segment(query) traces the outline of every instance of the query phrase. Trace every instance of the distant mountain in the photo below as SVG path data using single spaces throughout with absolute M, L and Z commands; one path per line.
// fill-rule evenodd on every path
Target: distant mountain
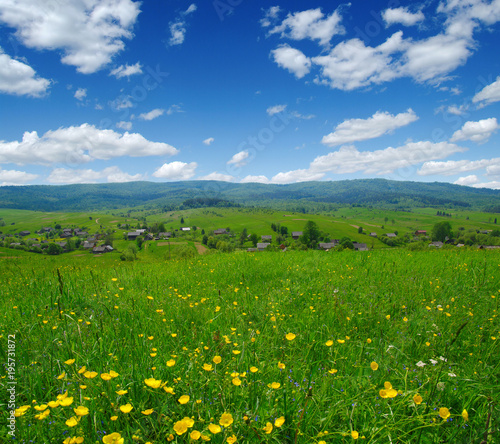
M 86 211 L 138 207 L 173 209 L 203 206 L 258 206 L 307 212 L 312 211 L 327 210 L 336 206 L 347 205 L 371 206 L 405 210 L 414 207 L 460 208 L 493 212 L 500 212 L 500 190 L 480 189 L 438 182 L 430 183 L 392 181 L 383 179 L 361 179 L 325 182 L 306 182 L 283 185 L 250 183 L 233 183 L 214 181 L 191 181 L 160 183 L 152 182 L 137 182 L 102 184 L 83 184 L 59 186 L 38 185 L 34 186 L 0 186 L 0 208 L 11 208 L 44 211 Z

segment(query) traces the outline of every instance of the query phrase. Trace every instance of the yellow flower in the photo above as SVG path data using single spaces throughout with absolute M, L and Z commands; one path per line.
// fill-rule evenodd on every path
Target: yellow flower
M 116 372 L 112 370 L 109 373 L 109 375 L 113 378 L 117 377 L 118 376 L 120 375 Z
M 223 413 L 220 418 L 219 423 L 221 426 L 228 427 L 233 423 L 233 418 L 231 414 L 229 413 Z
M 406 318 L 405 316 L 403 319 L 404 322 L 407 322 L 408 320 L 407 316 Z
M 284 370 L 286 366 L 285 365 L 284 363 L 278 362 L 278 367 L 280 370 Z
M 333 345 L 333 341 L 331 340 L 329 340 L 324 344 L 329 347 Z
M 212 371 L 213 369 L 213 368 L 212 364 L 204 363 L 203 368 L 206 371 Z
M 104 444 L 124 444 L 124 438 L 122 438 L 120 434 L 116 432 L 115 432 L 108 435 L 103 436 L 102 440 Z
M 208 429 L 209 427 L 209 431 L 213 434 L 216 434 L 221 432 L 221 427 L 219 425 L 213 424 L 209 424 Z
M 43 411 L 48 408 L 47 404 L 44 404 L 40 405 L 36 405 L 34 406 L 35 410 L 39 411 Z
M 193 440 L 197 440 L 201 437 L 201 433 L 199 431 L 195 430 L 193 430 L 190 434 L 190 438 Z
M 78 370 L 78 373 L 81 374 L 85 372 L 86 370 L 86 366 L 83 366 L 82 368 Z
M 388 390 L 388 389 L 392 389 L 392 384 L 390 382 L 386 381 L 385 383 L 384 381 L 384 388 Z
M 195 422 L 192 418 L 188 417 L 184 417 L 182 420 L 185 422 L 188 428 L 192 428 Z
M 369 345 L 372 341 L 370 338 L 367 338 L 367 342 Z
M 58 380 L 63 379 L 66 375 L 67 374 L 63 371 L 64 372 L 57 377 Z
M 379 368 L 378 364 L 374 361 L 372 363 L 371 361 L 370 368 L 374 371 L 375 371 Z
M 77 425 L 78 423 L 78 421 L 76 417 L 72 417 L 66 421 L 65 424 L 69 427 L 73 427 Z
M 464 409 L 462 413 L 462 418 L 463 416 L 464 421 L 468 422 L 469 418 L 468 413 L 466 409 Z
M 386 319 L 389 320 L 391 316 L 390 315 L 386 315 Z
M 345 343 L 345 340 L 339 339 L 336 341 L 341 344 Z
M 73 409 L 76 415 L 82 417 L 80 416 L 85 416 L 89 414 L 89 410 L 88 408 L 83 406 L 79 406 L 79 407 Z
M 133 406 L 129 403 L 126 404 L 119 407 L 119 409 L 124 413 L 129 413 L 133 408 Z
M 154 409 L 149 409 L 147 410 L 141 411 L 141 413 L 147 416 L 152 414 L 154 411 Z
M 332 369 L 328 371 L 330 374 L 334 374 L 338 372 L 338 370 L 336 369 Z
M 60 401 L 58 400 L 56 401 L 52 401 L 48 402 L 48 406 L 51 408 L 55 408 L 59 406 L 60 405 Z
M 359 435 L 360 434 L 356 431 L 352 431 L 351 434 L 352 438 L 356 440 L 358 439 Z
M 216 356 L 213 358 L 213 362 L 216 364 L 219 364 L 221 362 L 222 358 L 220 356 Z
M 68 406 L 72 404 L 73 402 L 73 397 L 66 397 L 60 400 L 60 405 L 63 406 Z
M 227 437 L 227 443 L 229 444 L 233 444 L 237 442 L 237 439 L 235 435 L 234 435 Z
M 284 416 L 282 416 L 276 419 L 274 424 L 276 427 L 280 427 L 284 424 L 285 420 Z
M 420 405 L 422 403 L 423 399 L 419 394 L 415 394 L 413 397 L 413 400 L 415 404 Z
M 96 377 L 98 373 L 94 371 L 90 372 L 92 371 L 85 371 L 84 376 L 85 377 L 89 379 L 92 379 Z
M 149 378 L 144 380 L 144 383 L 148 386 L 155 389 L 160 387 L 162 382 L 161 380 L 157 380 L 153 378 Z
M 292 341 L 293 340 L 297 337 L 296 336 L 294 333 L 289 333 L 286 335 L 286 339 L 289 341 Z
M 75 359 L 70 359 L 64 362 L 64 363 L 68 365 L 70 365 L 74 363 L 75 361 Z
M 115 392 L 117 393 L 117 394 L 121 396 L 126 394 L 127 392 L 128 394 L 128 390 L 120 390 Z
M 112 421 L 116 421 L 118 418 L 118 416 L 113 416 L 109 419 Z
M 171 387 L 163 387 L 163 388 L 165 391 L 166 392 L 173 395 L 175 394 L 174 389 Z
M 254 373 L 258 372 L 258 368 L 254 366 L 253 366 L 251 367 L 250 368 L 250 372 Z
M 108 373 L 102 373 L 100 376 L 103 380 L 108 381 L 112 379 L 112 376 Z
M 279 389 L 281 385 L 279 382 L 274 382 L 270 384 L 270 388 L 275 389 Z
M 237 377 L 233 379 L 232 380 L 233 385 L 238 386 L 242 385 L 241 384 L 241 380 Z
M 242 352 L 239 350 L 233 350 L 232 353 L 236 355 L 240 354 Z
M 177 435 L 181 435 L 185 433 L 187 431 L 188 427 L 185 421 L 184 420 L 180 420 L 175 423 L 173 428 Z
M 67 437 L 63 442 L 63 444 L 79 444 L 83 443 L 84 439 L 83 437 Z
M 175 365 L 176 361 L 173 359 L 169 359 L 171 360 L 167 361 L 167 363 L 166 363 L 168 367 L 171 367 Z
M 451 415 L 449 409 L 445 407 L 443 407 L 439 409 L 439 416 L 444 419 L 446 420 Z
M 182 404 L 187 404 L 185 403 L 189 402 L 190 397 L 187 395 L 182 395 L 178 400 L 179 403 Z
M 48 409 L 43 412 L 37 415 L 35 415 L 35 418 L 39 420 L 43 420 L 50 414 L 50 410 Z
M 29 405 L 25 405 L 15 409 L 14 417 L 20 417 L 24 415 L 30 407 Z
M 270 434 L 272 432 L 273 428 L 273 427 L 272 423 L 268 422 L 267 422 L 265 427 L 262 429 L 264 430 L 266 434 Z

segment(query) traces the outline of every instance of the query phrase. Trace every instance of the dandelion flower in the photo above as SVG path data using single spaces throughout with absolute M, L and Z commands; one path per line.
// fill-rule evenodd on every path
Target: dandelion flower
M 439 410 L 439 416 L 444 419 L 446 420 L 451 415 L 449 409 L 445 407 L 441 407 Z
M 127 413 L 129 413 L 133 408 L 133 406 L 129 403 L 126 404 L 119 407 L 120 411 L 121 411 L 126 414 Z
M 219 423 L 221 426 L 228 427 L 233 423 L 233 418 L 231 414 L 229 413 L 223 413 L 219 421 Z
M 284 416 L 282 416 L 278 418 L 275 421 L 274 425 L 279 428 L 280 427 L 284 424 L 285 420 Z
M 185 404 L 189 402 L 190 397 L 187 395 L 182 395 L 178 400 L 179 403 L 181 404 Z
M 415 404 L 420 405 L 422 403 L 423 399 L 419 394 L 415 394 L 413 397 L 413 400 Z
M 296 337 L 297 336 L 293 333 L 289 333 L 286 335 L 286 339 L 289 341 L 293 341 Z
M 115 432 L 108 435 L 103 436 L 102 440 L 104 444 L 124 444 L 124 438 L 121 437 L 120 433 Z
M 369 345 L 372 341 L 370 338 L 367 338 L 367 342 Z
M 372 363 L 371 361 L 370 368 L 374 371 L 375 371 L 379 368 L 378 364 L 374 361 Z
M 359 437 L 359 433 L 357 431 L 353 431 L 352 430 L 351 435 L 354 440 L 357 440 Z
M 216 434 L 221 432 L 221 430 L 222 430 L 220 426 L 215 424 L 209 424 L 208 429 L 209 427 L 209 430 L 212 434 Z
M 264 430 L 266 434 L 270 434 L 272 432 L 273 428 L 273 427 L 272 423 L 268 422 L 267 422 L 265 427 L 262 429 Z

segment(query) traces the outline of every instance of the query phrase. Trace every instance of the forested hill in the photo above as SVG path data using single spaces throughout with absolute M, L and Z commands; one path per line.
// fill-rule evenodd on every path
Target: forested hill
M 243 184 L 212 181 L 188 181 L 163 183 L 149 182 L 139 182 L 100 184 L 82 184 L 58 186 L 37 185 L 33 186 L 0 186 L 0 208 L 9 208 L 44 211 L 85 211 L 137 207 L 135 206 L 160 207 L 169 209 L 205 206 L 260 206 L 280 209 L 309 210 L 327 209 L 334 205 L 357 205 L 401 209 L 410 209 L 414 207 L 438 207 L 459 208 L 495 212 L 500 212 L 500 190 L 480 189 L 444 183 L 426 183 L 391 181 L 383 179 L 361 179 L 353 180 L 322 182 L 306 182 L 283 185 L 248 183 Z

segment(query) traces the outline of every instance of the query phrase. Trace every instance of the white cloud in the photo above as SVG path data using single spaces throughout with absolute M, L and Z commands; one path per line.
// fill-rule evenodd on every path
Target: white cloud
M 16 141 L 10 142 L 0 141 L 0 163 L 52 165 L 58 163 L 82 164 L 97 159 L 105 160 L 122 156 L 141 157 L 146 156 L 173 155 L 178 153 L 177 149 L 165 143 L 147 141 L 141 134 L 125 132 L 121 134 L 111 130 L 101 130 L 92 125 L 84 124 L 78 127 L 59 128 L 53 131 L 48 131 L 40 138 L 36 131 L 24 133 L 22 141 Z
M 344 90 L 349 90 L 389 81 L 401 76 L 399 63 L 393 61 L 392 56 L 407 49 L 408 43 L 402 39 L 402 32 L 398 31 L 377 47 L 365 46 L 364 42 L 356 38 L 338 44 L 331 50 L 329 54 L 311 58 L 312 62 L 321 67 L 321 77 L 316 80 L 317 83 L 327 84 L 332 88 Z
M 486 168 L 487 174 L 490 175 L 494 175 L 497 168 L 500 172 L 500 158 L 494 158 L 492 159 L 466 160 L 439 162 L 430 161 L 424 163 L 418 173 L 418 174 L 423 176 L 430 175 L 449 175 L 462 174 L 467 172 Z
M 211 145 L 214 141 L 215 139 L 213 137 L 209 137 L 211 138 L 208 138 L 204 140 L 203 139 L 203 144 L 207 145 L 207 146 Z
M 226 163 L 229 165 L 233 164 L 237 167 L 241 167 L 248 163 L 248 158 L 250 157 L 250 153 L 246 150 L 244 150 L 239 152 L 232 156 L 232 158 Z
M 111 61 L 114 55 L 124 49 L 125 45 L 123 40 L 133 38 L 132 29 L 140 10 L 140 3 L 129 0 L 85 1 L 63 1 L 51 2 L 36 0 L 1 0 L 0 5 L 0 21 L 16 29 L 16 36 L 25 46 L 42 50 L 55 50 L 63 52 L 62 63 L 75 66 L 79 72 L 86 74 L 92 73 L 101 69 Z
M 74 95 L 74 96 L 77 100 L 82 101 L 87 95 L 87 90 L 83 88 L 78 88 Z
M 269 179 L 266 176 L 262 175 L 255 176 L 253 175 L 249 175 L 242 179 L 241 179 L 240 183 L 261 183 L 265 184 L 270 183 Z
M 500 190 L 500 181 L 490 181 L 492 182 L 483 183 L 479 183 L 472 185 L 475 188 L 486 188 Z
M 28 65 L 12 58 L 3 52 L 0 46 L 0 93 L 16 95 L 25 95 L 33 97 L 40 97 L 46 94 L 51 82 L 46 79 L 37 76 L 35 70 Z
M 500 101 L 500 75 L 494 82 L 490 84 L 485 87 L 473 97 L 472 101 L 475 103 L 479 103 L 481 107 L 488 105 L 492 103 Z
M 132 65 L 122 65 L 114 69 L 110 72 L 110 75 L 114 76 L 118 79 L 122 78 L 123 77 L 129 77 L 133 75 L 140 74 L 144 71 L 142 71 L 142 66 L 138 61 L 136 64 Z
M 308 120 L 312 119 L 316 117 L 314 114 L 303 115 L 296 111 L 292 111 L 291 114 L 294 117 L 299 119 Z
M 447 107 L 447 112 L 454 115 L 462 115 L 466 113 L 468 109 L 468 106 L 466 105 L 461 105 L 459 106 L 453 105 Z
M 279 6 L 274 6 L 265 10 L 264 17 L 260 21 L 261 26 L 264 27 L 269 27 L 278 17 L 278 15 L 280 11 L 281 10 Z
M 398 128 L 405 126 L 419 119 L 412 109 L 408 109 L 406 113 L 401 113 L 395 116 L 386 112 L 377 112 L 371 117 L 367 119 L 352 119 L 346 120 L 338 125 L 333 132 L 323 137 L 322 143 L 329 146 L 335 146 L 353 142 L 371 139 L 378 137 L 391 132 Z
M 453 142 L 465 140 L 470 140 L 479 143 L 483 143 L 487 141 L 493 133 L 497 131 L 500 127 L 498 123 L 496 118 L 490 118 L 486 119 L 480 120 L 476 122 L 472 121 L 467 121 L 460 130 L 457 130 L 453 135 L 449 141 Z
M 197 10 L 197 8 L 196 4 L 191 4 L 188 8 L 184 13 L 184 15 L 187 15 Z
M 413 13 L 409 12 L 407 7 L 398 7 L 400 8 L 388 9 L 382 12 L 383 21 L 384 20 L 388 26 L 398 23 L 407 26 L 412 26 L 424 20 L 425 18 L 424 14 L 420 11 Z
M 276 106 L 269 107 L 266 111 L 269 116 L 283 112 L 286 109 L 287 105 L 274 105 Z
M 233 176 L 216 172 L 213 172 L 209 174 L 198 178 L 198 180 L 210 180 L 221 181 L 230 182 L 234 181 L 235 178 Z
M 162 115 L 166 112 L 165 111 L 164 109 L 153 109 L 153 110 L 147 113 L 143 113 L 138 116 L 139 119 L 145 120 L 149 121 L 161 116 Z
M 307 57 L 301 51 L 291 47 L 288 45 L 282 45 L 271 51 L 274 61 L 281 67 L 286 69 L 298 78 L 302 78 L 309 73 L 311 66 L 311 60 Z
M 126 96 L 121 96 L 119 97 L 118 97 L 114 100 L 109 102 L 110 107 L 115 110 L 118 111 L 122 109 L 132 108 L 134 106 L 130 99 L 132 97 Z
M 188 15 L 197 10 L 197 6 L 195 4 L 191 4 L 186 11 L 181 13 L 179 18 L 169 24 L 170 36 L 169 42 L 168 42 L 170 46 L 180 45 L 184 42 L 187 29 L 187 24 L 184 18 Z
M 172 104 L 166 112 L 167 115 L 171 115 L 175 113 L 180 113 L 184 112 L 181 108 L 181 106 L 174 104 L 173 106 Z
M 454 182 L 454 184 L 465 186 L 470 186 L 478 183 L 479 181 L 478 177 L 475 175 L 467 175 L 469 176 L 461 177 Z
M 312 181 L 316 181 L 320 180 L 325 176 L 324 172 L 320 173 L 312 171 L 309 169 L 300 169 L 286 172 L 281 172 L 272 177 L 271 183 L 279 184 L 283 184 L 299 182 Z
M 289 38 L 295 40 L 301 40 L 305 39 L 318 40 L 320 45 L 328 45 L 332 37 L 337 34 L 342 34 L 346 31 L 340 24 L 342 19 L 339 13 L 336 11 L 326 17 L 321 11 L 321 8 L 317 8 L 289 14 L 285 20 L 279 25 L 270 30 L 268 34 L 273 34 L 280 33 L 282 38 Z
M 0 168 L 0 178 L 1 186 L 12 185 L 22 185 L 27 183 L 37 178 L 38 175 L 16 170 L 4 170 Z
M 47 180 L 49 183 L 58 184 L 68 184 L 95 183 L 104 180 L 111 183 L 122 182 L 126 182 L 143 180 L 143 176 L 141 174 L 131 175 L 122 171 L 117 166 L 112 166 L 101 171 L 97 171 L 90 169 L 78 169 L 56 168 L 52 170 Z
M 127 131 L 130 131 L 132 128 L 132 122 L 128 121 L 121 121 L 116 123 L 117 128 L 123 129 Z
M 154 177 L 162 178 L 170 180 L 185 180 L 189 179 L 195 175 L 195 171 L 198 166 L 196 162 L 186 163 L 178 161 L 173 162 L 164 164 L 153 173 Z

